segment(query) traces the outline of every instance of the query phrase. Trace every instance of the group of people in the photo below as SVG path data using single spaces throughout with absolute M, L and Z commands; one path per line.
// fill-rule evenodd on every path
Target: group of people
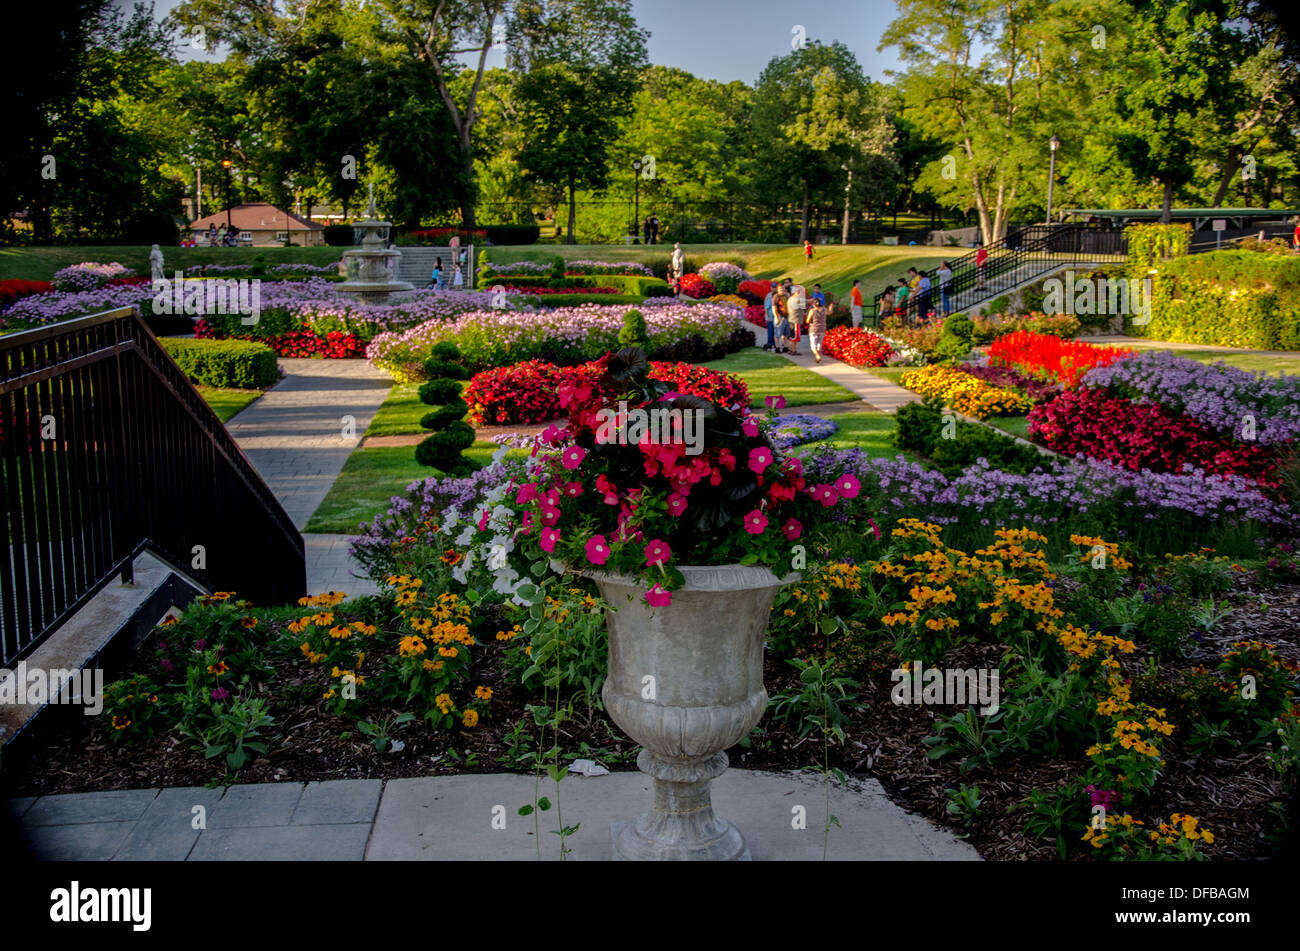
M 880 317 L 894 316 L 905 319 L 910 316 L 924 319 L 936 312 L 934 294 L 936 282 L 938 293 L 938 313 L 945 318 L 951 313 L 953 273 L 949 261 L 943 261 L 935 273 L 933 282 L 928 274 L 913 267 L 908 269 L 908 276 L 898 278 L 896 284 L 885 288 L 880 295 Z
M 453 249 L 451 253 L 454 255 L 452 265 L 452 281 L 451 285 L 453 289 L 461 289 L 464 285 L 464 266 L 466 259 L 466 251 Z M 437 256 L 432 271 L 428 287 L 443 290 L 447 288 L 447 280 L 443 270 L 442 257 Z
M 773 283 L 764 301 L 767 337 L 762 349 L 794 356 L 800 355 L 799 345 L 803 336 L 807 335 L 810 351 L 819 365 L 822 358 L 822 343 L 826 333 L 830 309 L 828 300 L 820 284 L 814 284 L 811 293 L 788 277 Z M 863 305 L 859 279 L 855 280 L 851 294 L 853 326 L 861 326 Z
M 219 227 L 211 222 L 206 232 L 197 232 L 193 238 L 181 243 L 182 247 L 195 247 L 199 246 L 214 247 L 235 247 L 239 246 L 237 229 L 229 229 L 223 224 Z
M 644 218 L 643 226 L 644 244 L 650 245 L 659 243 L 660 226 L 660 222 L 657 215 L 651 215 Z

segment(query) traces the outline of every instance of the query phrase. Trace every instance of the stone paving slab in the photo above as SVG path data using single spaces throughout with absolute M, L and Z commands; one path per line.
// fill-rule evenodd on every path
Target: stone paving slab
M 559 797 L 549 779 L 539 789 L 560 807 L 521 818 L 519 808 L 534 801 L 534 777 L 514 774 L 469 775 L 389 780 L 351 780 L 235 786 L 228 789 L 182 788 L 52 796 L 9 802 L 27 843 L 37 857 L 64 860 L 458 860 L 535 861 L 540 840 L 543 860 L 559 860 L 558 819 L 580 828 L 568 841 L 569 859 L 605 861 L 611 859 L 610 826 L 647 810 L 652 799 L 650 780 L 638 772 L 619 772 L 601 777 L 570 777 L 562 783 Z M 741 827 L 755 860 L 822 860 L 826 789 L 816 775 L 731 769 L 712 784 L 715 810 Z M 910 815 L 891 802 L 876 781 L 850 780 L 850 786 L 831 785 L 831 811 L 842 827 L 831 831 L 826 857 L 833 860 L 979 860 L 977 851 L 923 817 Z M 194 805 L 206 808 L 206 829 L 193 829 Z M 28 819 L 34 815 L 85 820 L 54 825 Z M 493 828 L 493 817 L 504 817 L 505 829 Z M 806 818 L 805 828 L 795 828 L 800 814 Z
M 311 825 L 214 830 L 202 835 L 189 857 L 191 861 L 362 861 L 371 825 L 366 822 L 353 824 Z
M 887 414 L 895 414 L 900 406 L 922 401 L 920 396 L 872 373 L 853 367 L 823 353 L 821 364 L 817 363 L 806 348 L 798 355 L 778 354 L 790 362 L 839 384 L 865 401 L 870 407 Z M 799 412 L 813 412 L 817 407 L 798 407 Z
M 348 597 L 379 594 L 379 586 L 368 578 L 358 576 L 353 572 L 359 572 L 360 568 L 350 556 L 348 543 L 351 536 L 343 534 L 333 534 L 303 533 L 304 545 L 307 564 L 308 594 L 313 595 L 334 591 L 343 591 Z

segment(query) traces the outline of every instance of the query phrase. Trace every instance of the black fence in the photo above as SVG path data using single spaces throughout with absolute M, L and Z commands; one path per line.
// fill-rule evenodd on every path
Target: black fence
M 0 337 L 0 496 L 4 503 L 7 555 L 0 558 L 0 667 L 28 653 L 118 574 L 129 580 L 133 559 L 146 549 L 208 588 L 232 591 L 262 605 L 295 600 L 307 593 L 303 538 L 222 424 L 133 309 L 121 309 Z
M 905 311 L 897 315 L 911 321 L 918 321 L 934 313 L 953 313 L 968 309 L 1008 292 L 1017 285 L 1064 266 L 1122 259 L 1128 250 L 1123 230 L 1095 224 L 1031 225 L 1011 230 L 1003 239 L 985 245 L 982 264 L 980 249 L 949 259 L 952 275 L 945 288 L 936 268 L 923 272 L 930 281 L 931 291 L 908 296 Z M 898 286 L 888 290 L 880 289 L 874 296 L 874 312 L 878 320 L 893 311 L 892 302 Z

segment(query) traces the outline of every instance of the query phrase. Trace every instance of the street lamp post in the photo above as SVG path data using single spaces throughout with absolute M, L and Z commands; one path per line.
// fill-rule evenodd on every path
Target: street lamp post
M 227 159 L 222 159 L 222 165 L 225 170 L 226 179 L 225 188 L 228 233 L 232 228 L 230 195 L 231 179 L 231 175 L 230 171 L 232 164 L 231 160 Z
M 639 233 L 640 222 L 639 213 L 639 183 L 641 175 L 642 165 L 642 161 L 638 157 L 632 164 L 634 172 L 634 217 L 631 232 L 633 236 L 633 244 L 638 242 L 637 236 Z
M 1049 141 L 1051 153 L 1049 175 L 1049 183 L 1047 199 L 1047 224 L 1051 225 L 1052 217 L 1053 191 L 1054 186 L 1056 154 L 1062 141 L 1054 134 L 1053 134 Z
M 849 173 L 845 190 L 845 198 L 844 215 L 842 225 L 842 234 L 841 245 L 847 246 L 849 239 L 849 223 L 853 170 L 846 164 L 842 164 L 841 168 Z

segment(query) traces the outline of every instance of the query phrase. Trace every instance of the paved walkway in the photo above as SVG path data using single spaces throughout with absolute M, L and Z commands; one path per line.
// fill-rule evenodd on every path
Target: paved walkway
M 798 366 L 841 385 L 870 405 L 864 408 L 894 415 L 902 405 L 922 401 L 920 396 L 892 382 L 867 371 L 856 368 L 824 354 L 819 365 L 814 359 L 804 338 L 798 356 L 787 354 L 778 354 Z M 796 408 L 798 412 L 817 413 L 816 405 Z
M 529 775 L 493 774 L 403 779 L 260 784 L 213 789 L 196 787 L 59 795 L 8 801 L 22 841 L 38 859 L 71 861 L 358 860 L 537 860 L 534 818 L 518 816 L 519 807 L 533 802 L 535 780 Z M 821 860 L 826 794 L 818 776 L 731 769 L 713 783 L 713 800 L 719 815 L 735 822 L 747 839 L 754 860 Z M 852 781 L 852 788 L 832 786 L 830 808 L 842 828 L 832 828 L 827 857 L 836 860 L 979 860 L 978 852 L 943 829 L 892 804 L 876 781 Z M 562 783 L 558 800 L 565 824 L 582 826 L 568 841 L 573 860 L 611 860 L 610 824 L 648 810 L 652 797 L 649 779 L 639 772 L 621 772 L 599 777 L 571 776 Z M 553 811 L 539 813 L 543 859 L 558 859 L 557 814 Z M 554 784 L 545 779 L 539 793 L 557 801 Z M 806 828 L 796 828 L 800 812 L 806 817 Z
M 305 525 L 328 492 L 394 383 L 389 375 L 363 360 L 329 360 L 281 358 L 285 379 L 230 421 L 227 427 L 299 529 Z M 350 595 L 376 592 L 370 581 L 352 577 L 345 535 L 304 535 L 310 594 L 340 589 Z

